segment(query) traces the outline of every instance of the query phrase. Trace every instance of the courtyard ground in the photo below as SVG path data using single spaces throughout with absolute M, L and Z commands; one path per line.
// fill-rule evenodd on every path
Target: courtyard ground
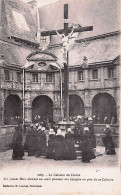
M 60 195 L 116 195 L 120 195 L 121 190 L 119 170 L 119 150 L 120 149 L 116 148 L 116 155 L 104 155 L 104 147 L 97 147 L 97 152 L 103 154 L 98 156 L 93 160 L 89 163 L 82 163 L 81 159 L 73 160 L 60 160 L 56 161 L 52 159 L 41 158 L 37 158 L 33 156 L 28 156 L 26 152 L 23 160 L 12 160 L 12 150 L 8 150 L 0 153 L 0 168 L 1 178 L 0 176 L 1 182 L 0 190 L 0 195 Z M 4 185 L 9 185 L 5 188 Z M 13 185 L 14 187 L 8 186 Z
M 16 167 L 20 166 L 25 167 L 27 166 L 28 168 L 31 164 L 32 166 L 36 165 L 36 166 L 38 165 L 44 168 L 45 166 L 47 170 L 48 169 L 52 167 L 53 165 L 58 167 L 61 166 L 61 168 L 68 167 L 74 167 L 74 166 L 79 168 L 83 166 L 84 167 L 114 167 L 118 165 L 119 149 L 120 148 L 116 148 L 116 155 L 105 155 L 104 152 L 104 147 L 97 147 L 97 152 L 102 155 L 100 155 L 96 157 L 96 159 L 90 161 L 90 163 L 83 163 L 82 164 L 81 159 L 73 160 L 60 160 L 56 161 L 52 159 L 41 158 L 37 158 L 33 156 L 28 156 L 26 151 L 25 153 L 24 160 L 12 160 L 12 150 L 7 150 L 3 152 L 0 152 L 0 168 L 4 168 L 8 166 L 9 164 L 9 167 Z

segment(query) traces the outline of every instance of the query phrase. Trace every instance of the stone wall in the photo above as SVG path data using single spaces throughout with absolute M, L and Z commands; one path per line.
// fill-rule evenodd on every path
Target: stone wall
M 0 129 L 0 151 L 1 151 L 11 148 L 12 142 L 13 132 L 14 134 L 15 129 L 15 125 L 8 125 L 6 126 L 1 126 Z
M 101 125 L 97 124 L 95 126 L 96 142 L 96 145 L 99 146 L 104 146 L 103 142 L 102 141 L 102 137 L 104 137 L 105 136 L 104 131 L 106 125 L 104 124 L 99 124 Z M 114 143 L 115 147 L 119 147 L 119 143 L 120 145 L 119 141 L 119 137 L 120 133 L 119 130 L 119 126 L 117 125 L 109 125 L 111 126 L 111 130 L 112 136 Z

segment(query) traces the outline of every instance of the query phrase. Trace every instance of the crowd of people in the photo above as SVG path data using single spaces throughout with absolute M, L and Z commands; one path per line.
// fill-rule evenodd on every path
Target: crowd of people
M 112 116 L 114 117 L 101 116 L 101 117 L 94 115 L 92 117 L 94 125 L 95 124 L 115 124 L 117 120 L 116 117 Z M 70 119 L 71 121 L 75 121 L 77 117 L 75 116 L 71 116 Z M 82 123 L 85 123 L 85 118 L 87 117 L 81 116 L 82 120 Z
M 77 157 L 75 148 L 75 144 L 78 144 L 79 146 L 80 151 L 82 151 L 82 162 L 87 163 L 91 160 L 96 158 L 95 153 L 96 143 L 96 139 L 94 129 L 93 119 L 91 117 L 87 118 L 86 117 L 82 126 L 82 118 L 81 116 L 77 116 L 75 120 L 75 125 L 73 129 L 72 129 L 68 126 L 65 134 L 64 135 L 62 131 L 57 124 L 54 123 L 49 126 L 45 127 L 45 123 L 39 122 L 38 121 L 34 124 L 31 125 L 27 130 L 25 139 L 23 144 L 22 138 L 23 136 L 21 127 L 19 126 L 16 127 L 16 130 L 13 136 L 13 151 L 12 158 L 15 160 L 19 160 L 23 157 L 25 152 L 27 152 L 29 157 L 30 156 L 41 157 L 45 157 L 49 159 L 60 160 L 75 160 Z M 102 140 L 105 146 L 106 154 L 115 154 L 115 150 L 113 140 L 111 135 L 110 126 L 106 125 L 106 127 L 104 131 L 106 135 L 104 136 Z

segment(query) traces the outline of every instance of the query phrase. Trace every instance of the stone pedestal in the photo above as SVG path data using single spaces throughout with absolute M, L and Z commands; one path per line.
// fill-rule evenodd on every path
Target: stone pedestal
M 60 121 L 59 120 L 58 125 L 61 130 L 63 135 L 65 136 L 65 134 L 67 130 L 68 127 L 69 129 L 69 126 L 72 130 L 73 131 L 75 126 L 75 122 L 71 121 Z

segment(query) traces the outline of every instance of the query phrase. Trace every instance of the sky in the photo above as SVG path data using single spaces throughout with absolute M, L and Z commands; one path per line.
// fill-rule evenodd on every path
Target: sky
M 52 3 L 56 1 L 59 1 L 57 0 L 37 0 L 38 2 L 38 7 L 40 7 L 46 5 L 50 3 Z M 21 0 L 24 2 L 28 2 L 32 0 L 30 0 Z

